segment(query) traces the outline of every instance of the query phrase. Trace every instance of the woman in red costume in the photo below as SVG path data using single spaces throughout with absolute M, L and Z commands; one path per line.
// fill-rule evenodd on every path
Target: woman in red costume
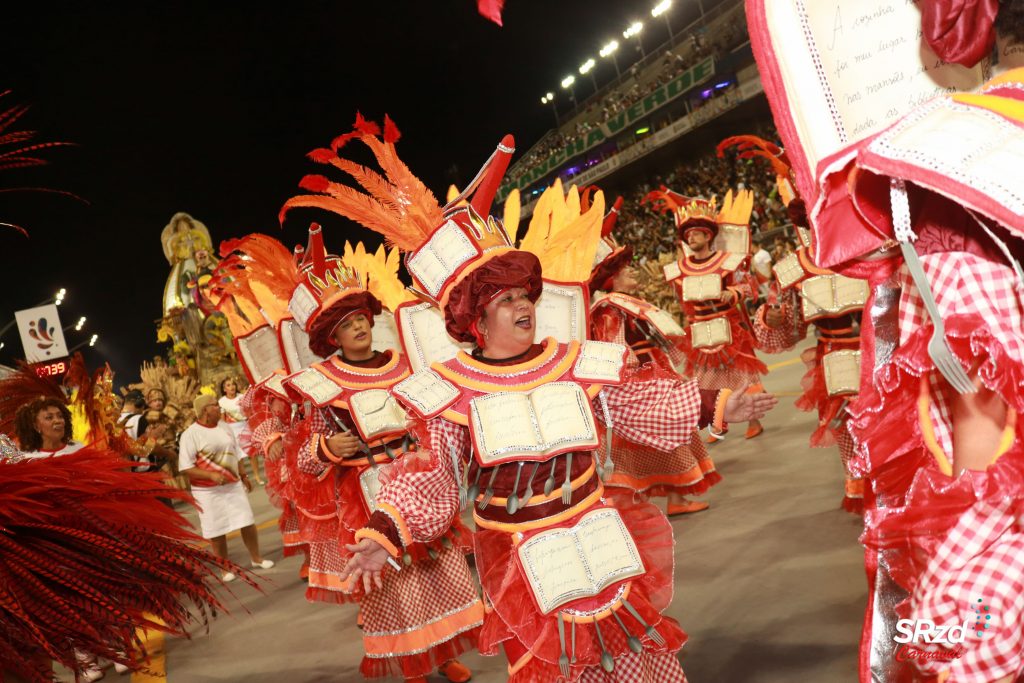
M 543 287 L 540 262 L 534 254 L 513 248 L 503 226 L 486 214 L 513 150 L 509 135 L 467 191 L 444 208 L 394 155 L 398 129 L 386 118 L 382 141 L 377 126 L 358 118 L 356 131 L 337 140 L 334 154 L 317 159 L 341 167 L 349 162 L 335 155 L 339 145 L 355 137 L 371 148 L 386 174 L 367 184 L 376 198 L 321 184 L 302 183 L 330 194 L 295 197 L 284 207 L 319 206 L 355 219 L 385 235 L 408 254 L 406 262 L 419 293 L 440 305 L 449 335 L 476 347 L 444 363 L 434 363 L 394 386 L 393 393 L 411 409 L 421 449 L 383 475 L 377 510 L 359 532 L 345 576 L 370 588 L 404 548 L 439 537 L 459 514 L 461 504 L 471 503 L 476 524 L 475 558 L 489 608 L 480 637 L 480 651 L 491 656 L 504 647 L 511 681 L 685 681 L 676 654 L 686 637 L 675 621 L 662 615 L 672 596 L 673 539 L 667 519 L 653 506 L 624 496 L 610 504 L 598 475 L 598 416 L 606 428 L 663 450 L 672 450 L 688 440 L 699 425 L 758 416 L 774 403 L 773 397 L 699 391 L 695 383 L 663 378 L 624 382 L 626 348 L 601 342 L 560 343 L 551 338 L 535 344 L 535 304 Z
M 746 223 L 750 215 L 735 220 L 722 214 L 732 214 L 738 203 L 725 207 L 719 212 L 715 201 L 688 198 L 666 189 L 648 194 L 643 201 L 652 201 L 656 209 L 673 214 L 679 239 L 690 251 L 664 268 L 666 280 L 673 286 L 685 316 L 688 334 L 683 350 L 688 360 L 686 374 L 696 379 L 702 389 L 714 390 L 727 388 L 736 392 L 750 387 L 761 391 L 760 376 L 767 374 L 767 366 L 755 356 L 755 345 L 744 305 L 747 299 L 756 298 L 757 284 L 748 269 L 749 254 L 717 251 L 713 245 L 721 223 Z M 757 419 L 749 423 L 745 436 L 749 439 L 763 433 L 763 427 Z M 712 443 L 717 439 L 712 434 L 708 441 Z
M 592 339 L 625 345 L 631 350 L 628 362 L 632 368 L 650 362 L 667 373 L 674 374 L 687 360 L 677 346 L 685 333 L 670 314 L 635 296 L 639 286 L 635 270 L 631 265 L 633 250 L 631 246 L 620 247 L 611 236 L 622 200 L 620 196 L 605 219 L 595 265 L 590 279 Z M 697 512 L 708 508 L 708 502 L 687 500 L 684 496 L 702 494 L 721 479 L 699 434 L 695 432 L 688 443 L 670 452 L 664 452 L 640 446 L 617 436 L 612 450 L 613 472 L 606 480 L 607 485 L 633 489 L 646 499 L 662 496 L 668 497 L 666 511 L 670 515 Z
M 359 582 L 345 581 L 344 574 L 358 530 L 363 529 L 379 504 L 376 497 L 379 481 L 391 467 L 398 467 L 411 447 L 404 413 L 387 391 L 410 374 L 408 363 L 396 350 L 377 351 L 372 348 L 374 317 L 382 312 L 381 302 L 367 287 L 365 267 L 346 255 L 346 261 L 325 254 L 319 226 L 313 226 L 300 283 L 291 299 L 292 312 L 308 332 L 310 349 L 325 360 L 286 379 L 285 386 L 296 401 L 310 401 L 312 410 L 292 438 L 302 443 L 296 447 L 292 484 L 310 554 L 308 600 L 328 602 L 359 602 L 365 654 L 360 670 L 366 678 L 399 675 L 409 681 L 423 682 L 434 669 L 457 683 L 469 680 L 471 671 L 454 658 L 475 646 L 484 610 L 464 556 L 469 535 L 455 519 L 429 542 L 408 545 L 394 560 L 393 568 L 370 592 Z M 364 254 L 361 244 L 355 253 Z
M 140 649 L 136 629 L 156 630 L 186 638 L 195 626 L 204 624 L 223 605 L 211 590 L 220 571 L 233 571 L 252 583 L 245 571 L 205 550 L 186 519 L 163 504 L 167 500 L 191 501 L 187 492 L 167 487 L 161 474 L 133 472 L 127 455 L 133 444 L 126 436 L 106 432 L 105 427 L 114 425 L 112 396 L 85 372 L 77 355 L 69 378 L 77 389 L 76 411 L 88 419 L 87 445 L 69 449 L 70 417 L 63 389 L 48 378 L 40 378 L 28 365 L 0 381 L 0 539 L 0 678 L 38 682 L 53 681 L 52 661 L 58 662 L 86 681 L 103 677 L 95 658 L 104 657 L 127 669 L 145 669 L 148 655 Z M 41 425 L 34 420 L 18 425 L 14 408 L 20 404 L 30 408 L 21 414 L 32 417 L 56 405 L 60 410 L 51 424 Z M 47 449 L 52 458 L 23 452 L 4 434 L 19 431 L 25 449 Z
M 302 554 L 305 558 L 299 573 L 301 579 L 308 580 L 309 570 L 309 546 L 300 537 L 299 514 L 294 501 L 294 494 L 284 453 L 285 436 L 298 425 L 298 414 L 293 415 L 292 404 L 274 389 L 283 377 L 276 374 L 270 378 L 278 381 L 272 386 L 266 381 L 250 387 L 242 397 L 241 407 L 252 433 L 243 445 L 250 454 L 257 450 L 265 459 L 266 488 L 270 502 L 281 511 L 278 521 L 278 527 L 282 536 L 283 556 L 288 557 Z

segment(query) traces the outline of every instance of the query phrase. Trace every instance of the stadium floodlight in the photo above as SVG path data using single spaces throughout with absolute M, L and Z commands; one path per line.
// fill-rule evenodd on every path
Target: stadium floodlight
M 597 62 L 592 58 L 588 58 L 579 68 L 579 72 L 581 75 L 585 75 L 593 69 Z
M 631 24 L 623 33 L 623 38 L 630 38 L 639 35 L 643 28 L 643 23 L 638 21 Z
M 93 334 L 89 342 L 89 347 L 95 346 L 98 340 L 98 334 Z
M 651 13 L 652 17 L 657 17 L 668 11 L 672 4 L 671 0 L 663 0 L 656 5 L 656 6 L 652 8 Z
M 54 298 L 54 303 L 59 306 L 63 301 L 67 293 L 65 288 L 61 288 L 56 294 Z
M 575 82 L 575 79 L 573 75 L 569 75 L 562 79 L 561 84 L 562 87 L 567 89 L 572 87 Z
M 612 40 L 604 46 L 601 49 L 599 53 L 602 58 L 605 58 L 611 55 L 618 49 L 619 45 L 618 40 Z
M 75 326 L 75 330 L 80 332 L 82 328 L 83 328 L 86 321 L 86 317 L 82 316 L 78 321 Z

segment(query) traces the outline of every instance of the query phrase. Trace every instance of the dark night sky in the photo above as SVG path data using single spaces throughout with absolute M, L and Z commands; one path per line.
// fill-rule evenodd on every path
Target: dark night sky
M 158 351 L 153 323 L 160 315 L 160 297 L 169 269 L 160 245 L 160 231 L 177 210 L 190 213 L 208 226 L 215 242 L 255 231 L 277 234 L 288 246 L 303 241 L 308 217 L 291 218 L 282 232 L 277 225 L 277 211 L 304 174 L 315 170 L 303 155 L 350 128 L 357 108 L 373 119 L 389 113 L 404 133 L 398 152 L 441 198 L 449 182 L 469 180 L 505 132 L 513 133 L 522 152 L 552 124 L 551 112 L 538 99 L 609 39 L 635 18 L 646 18 L 648 47 L 666 38 L 664 25 L 650 22 L 648 1 L 508 0 L 502 29 L 478 16 L 473 0 L 356 3 L 339 1 L 296 3 L 255 10 L 255 3 L 138 4 L 86 3 L 66 6 L 25 2 L 15 14 L 6 8 L 0 32 L 3 63 L 0 89 L 14 90 L 0 104 L 30 103 L 34 108 L 16 127 L 39 130 L 39 139 L 75 141 L 78 147 L 51 151 L 49 167 L 0 175 L 0 187 L 37 184 L 72 191 L 89 200 L 89 205 L 50 195 L 0 195 L 0 219 L 21 223 L 31 230 L 27 240 L 12 231 L 0 231 L 2 327 L 17 309 L 33 306 L 63 286 L 70 292 L 61 312 L 66 326 L 84 314 L 102 342 L 86 359 L 92 367 L 107 359 L 118 373 L 118 384 L 136 380 L 138 363 Z M 339 248 L 345 238 L 363 238 L 370 234 L 340 220 L 328 223 L 328 246 Z M 0 362 L 9 363 L 21 347 L 14 329 L 4 334 Z M 678 0 L 672 10 L 677 24 L 694 3 Z M 610 63 L 598 66 L 599 82 L 614 75 Z M 577 76 L 581 98 L 590 93 L 589 79 Z M 70 331 L 69 346 L 88 337 Z

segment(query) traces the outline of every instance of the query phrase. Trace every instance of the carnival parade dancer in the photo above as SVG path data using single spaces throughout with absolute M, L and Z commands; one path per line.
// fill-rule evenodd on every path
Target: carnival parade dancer
M 1007 683 L 1018 679 L 1024 665 L 1024 586 L 1020 562 L 1024 552 L 1024 450 L 1018 412 L 1024 408 L 1024 310 L 1021 299 L 1024 225 L 1018 151 L 1024 144 L 1024 70 L 1017 69 L 990 80 L 975 93 L 944 93 L 909 111 L 886 128 L 832 151 L 813 167 L 818 198 L 810 214 L 818 264 L 871 282 L 862 333 L 864 366 L 859 397 L 850 407 L 850 430 L 858 446 L 854 467 L 867 477 L 864 546 L 870 593 L 861 644 L 861 680 Z M 1021 18 L 1021 3 L 922 3 L 923 34 L 941 60 L 971 64 L 991 52 L 995 14 Z M 917 642 L 906 644 L 917 657 L 893 647 L 893 626 L 903 618 L 967 626 L 964 642 Z M 910 60 L 896 68 L 920 68 L 916 43 Z M 761 54 L 758 60 L 768 72 L 776 67 Z M 772 105 L 777 117 L 788 116 L 776 100 Z M 904 30 L 908 43 L 918 29 L 911 25 Z M 931 75 L 924 88 L 935 89 Z
M 818 427 L 810 437 L 810 446 L 822 448 L 837 445 L 845 476 L 842 508 L 857 515 L 863 512 L 864 480 L 850 470 L 855 447 L 849 430 L 847 406 L 856 399 L 860 381 L 860 346 L 859 329 L 861 313 L 870 289 L 865 281 L 848 278 L 817 266 L 814 260 L 805 204 L 795 193 L 790 178 L 790 168 L 780 147 L 755 136 L 745 135 L 725 139 L 718 147 L 720 156 L 726 148 L 737 145 L 740 158 L 763 158 L 775 169 L 780 196 L 786 203 L 790 219 L 796 228 L 801 247 L 775 265 L 768 298 L 753 316 L 753 330 L 759 349 L 769 353 L 789 351 L 805 338 L 811 324 L 817 329 L 817 344 L 801 354 L 807 370 L 801 382 L 804 391 L 795 404 L 800 410 L 818 412 Z
M 297 400 L 310 401 L 314 408 L 301 429 L 309 436 L 297 450 L 297 503 L 312 520 L 328 517 L 336 530 L 332 539 L 312 538 L 309 597 L 318 601 L 359 601 L 365 656 L 360 671 L 369 678 L 398 674 L 411 681 L 423 681 L 435 669 L 451 681 L 468 681 L 472 672 L 455 658 L 475 646 L 484 610 L 465 558 L 468 534 L 457 519 L 429 543 L 408 545 L 372 591 L 361 583 L 344 581 L 344 572 L 359 530 L 365 527 L 372 512 L 380 506 L 375 494 L 391 463 L 418 456 L 410 451 L 406 415 L 387 391 L 411 373 L 405 358 L 395 350 L 376 351 L 372 348 L 374 317 L 382 313 L 382 303 L 369 287 L 395 306 L 406 294 L 397 277 L 398 253 L 367 255 L 361 243 L 354 251 L 347 245 L 343 260 L 326 256 L 319 226 L 312 227 L 303 278 L 292 298 L 292 312 L 308 332 L 310 350 L 327 359 L 288 379 L 284 384 Z
M 685 356 L 677 347 L 684 333 L 670 314 L 635 296 L 639 285 L 632 263 L 633 250 L 631 246 L 619 246 L 612 234 L 623 198 L 619 197 L 605 218 L 590 280 L 592 339 L 629 346 L 629 365 L 635 367 L 643 363 L 653 363 L 671 374 L 686 363 Z M 612 453 L 613 473 L 605 479 L 607 485 L 631 488 L 646 498 L 667 496 L 667 515 L 697 512 L 708 508 L 708 502 L 687 500 L 684 496 L 704 493 L 721 479 L 699 434 L 695 431 L 689 442 L 668 453 L 643 447 L 621 438 L 615 437 Z
M 730 192 L 720 212 L 716 200 L 692 199 L 664 189 L 647 194 L 643 201 L 650 201 L 657 210 L 672 213 L 679 240 L 691 251 L 664 268 L 665 277 L 675 291 L 686 319 L 688 348 L 684 349 L 688 362 L 685 374 L 696 379 L 701 389 L 761 390 L 760 377 L 767 373 L 767 366 L 756 357 L 754 339 L 750 331 L 744 301 L 756 297 L 757 285 L 747 269 L 749 254 L 715 251 L 713 243 L 722 224 L 746 226 L 752 207 L 752 195 L 747 192 L 738 193 L 734 201 Z M 750 421 L 745 436 L 749 439 L 763 433 L 763 427 L 757 419 Z M 718 440 L 712 434 L 708 442 Z
M 241 407 L 252 430 L 251 436 L 245 446 L 250 453 L 256 449 L 265 459 L 266 488 L 270 502 L 281 511 L 278 521 L 278 527 L 282 537 L 282 555 L 288 557 L 302 554 L 305 558 L 299 572 L 300 579 L 308 580 L 309 570 L 309 546 L 301 537 L 298 511 L 295 505 L 290 473 L 284 455 L 284 442 L 287 434 L 298 427 L 298 411 L 293 411 L 291 402 L 264 382 L 258 385 L 250 386 L 242 397 Z
M 321 207 L 360 221 L 409 253 L 406 262 L 419 295 L 438 304 L 448 333 L 457 341 L 474 343 L 472 354 L 461 350 L 452 360 L 422 368 L 392 390 L 411 410 L 421 450 L 384 473 L 376 511 L 359 533 L 345 576 L 370 588 L 404 547 L 438 538 L 459 514 L 460 503 L 473 503 L 475 559 L 489 608 L 480 637 L 480 652 L 493 656 L 503 645 L 511 681 L 606 680 L 609 672 L 619 681 L 685 681 L 676 653 L 686 637 L 675 621 L 661 614 L 672 598 L 673 541 L 667 520 L 654 506 L 627 498 L 610 505 L 598 474 L 596 412 L 607 427 L 662 450 L 676 449 L 701 423 L 758 417 L 775 402 L 771 396 L 699 391 L 694 383 L 659 377 L 645 381 L 623 382 L 625 347 L 597 342 L 533 342 L 537 324 L 534 304 L 542 292 L 541 261 L 525 249 L 528 242 L 549 240 L 552 258 L 578 270 L 577 282 L 587 279 L 594 254 L 566 248 L 589 229 L 599 230 L 603 196 L 582 216 L 575 187 L 565 197 L 558 182 L 542 196 L 522 250 L 514 248 L 503 226 L 487 213 L 513 150 L 509 135 L 465 192 L 444 208 L 395 156 L 396 127 L 386 117 L 383 130 L 358 116 L 355 131 L 336 140 L 334 154 L 318 154 L 317 161 L 352 168 L 336 151 L 354 137 L 371 148 L 385 174 L 352 173 L 374 196 L 322 182 L 302 184 L 325 193 L 289 199 L 284 208 Z M 555 228 L 569 227 L 566 242 L 558 241 Z
M 441 539 L 412 547 L 394 564 L 402 570 L 386 575 L 377 590 L 371 592 L 341 579 L 356 531 L 365 525 L 373 509 L 378 475 L 409 449 L 405 414 L 389 396 L 388 388 L 410 374 L 407 362 L 394 350 L 374 351 L 371 329 L 384 301 L 393 307 L 409 298 L 397 276 L 399 252 L 368 254 L 362 244 L 347 246 L 342 258 L 326 254 L 320 228 L 313 226 L 299 265 L 284 246 L 272 238 L 256 234 L 222 244 L 224 261 L 218 275 L 219 308 L 227 315 L 248 374 L 255 379 L 253 403 L 260 423 L 254 429 L 254 446 L 281 460 L 283 491 L 296 513 L 299 540 L 308 548 L 308 600 L 332 603 L 359 602 L 365 654 L 360 671 L 367 677 L 398 675 L 410 681 L 422 681 L 437 668 L 451 681 L 467 681 L 472 673 L 454 658 L 474 646 L 484 612 L 464 555 L 468 535 L 455 523 Z M 301 325 L 309 353 L 324 360 L 301 370 L 285 350 L 259 358 L 248 342 L 265 333 L 284 338 L 286 322 Z M 288 375 L 282 365 L 297 370 Z

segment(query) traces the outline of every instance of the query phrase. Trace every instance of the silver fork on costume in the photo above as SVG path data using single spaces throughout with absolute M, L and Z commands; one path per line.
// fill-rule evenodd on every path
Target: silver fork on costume
M 961 394 L 975 393 L 977 389 L 950 348 L 946 337 L 945 328 L 929 282 L 917 253 L 912 243 L 917 238 L 912 228 L 905 182 L 901 179 L 890 179 L 890 195 L 894 232 L 909 272 L 920 295 L 933 326 L 933 333 L 928 346 L 928 352 L 937 369 L 955 390 Z

